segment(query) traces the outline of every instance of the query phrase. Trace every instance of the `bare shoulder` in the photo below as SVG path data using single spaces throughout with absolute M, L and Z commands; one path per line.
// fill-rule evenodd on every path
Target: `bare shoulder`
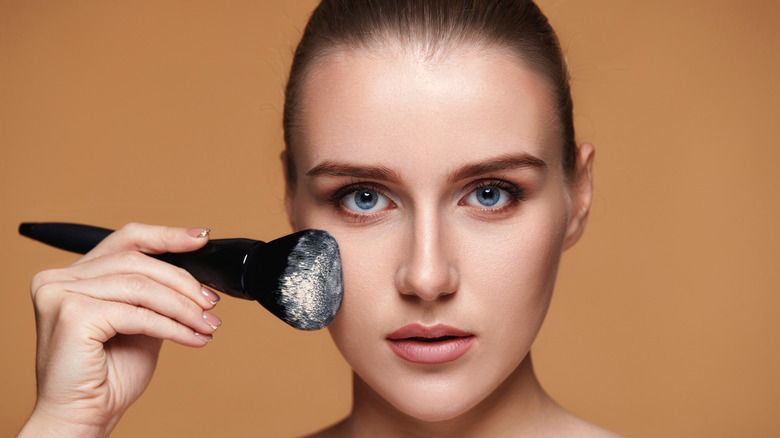
M 567 438 L 627 438 L 627 437 L 600 427 L 572 414 L 566 410 L 561 410 L 554 416 L 554 420 L 541 429 L 544 431 L 538 430 L 538 436 L 546 437 Z M 344 420 L 301 438 L 341 438 L 352 435 L 349 422 L 349 416 Z M 467 433 L 466 436 L 473 436 Z
M 566 421 L 561 422 L 559 432 L 556 436 L 571 438 L 627 438 L 624 436 L 600 427 L 572 414 L 568 414 Z
M 628 438 L 623 435 L 607 430 L 592 424 L 588 424 L 587 426 L 576 430 L 572 430 L 570 434 L 565 435 L 566 437 L 577 438 Z

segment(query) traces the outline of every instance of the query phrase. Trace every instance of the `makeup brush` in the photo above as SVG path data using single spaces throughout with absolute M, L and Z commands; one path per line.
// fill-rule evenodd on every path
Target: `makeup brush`
M 335 316 L 340 306 L 343 293 L 341 263 L 337 242 L 328 232 L 320 230 L 304 230 L 267 242 L 241 238 L 231 239 L 212 239 L 202 248 L 192 252 L 153 254 L 147 255 L 187 270 L 201 283 L 234 297 L 256 301 L 287 324 L 302 330 L 316 330 L 327 326 Z M 88 252 L 113 231 L 105 228 L 69 223 L 22 223 L 19 227 L 20 234 L 61 249 L 82 254 Z

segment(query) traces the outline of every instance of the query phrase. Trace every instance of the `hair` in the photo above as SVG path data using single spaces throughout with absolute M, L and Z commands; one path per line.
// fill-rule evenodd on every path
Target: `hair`
M 333 55 L 350 50 L 371 49 L 390 43 L 399 43 L 402 48 L 421 50 L 426 59 L 432 59 L 460 46 L 495 47 L 506 49 L 549 84 L 556 105 L 561 138 L 563 170 L 569 180 L 576 176 L 576 146 L 573 123 L 573 108 L 568 73 L 557 36 L 547 18 L 532 0 L 323 0 L 313 12 L 295 52 L 286 91 L 283 117 L 284 137 L 287 150 L 286 171 L 288 186 L 295 187 L 294 151 L 301 121 L 301 102 L 307 77 L 319 64 Z

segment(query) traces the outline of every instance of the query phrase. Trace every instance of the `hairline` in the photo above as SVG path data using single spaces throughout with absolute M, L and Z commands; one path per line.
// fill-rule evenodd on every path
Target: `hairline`
M 297 138 L 299 140 L 286 145 L 288 166 L 288 173 L 295 172 L 294 151 L 301 138 L 300 121 L 304 119 L 303 109 L 309 85 L 312 81 L 312 77 L 317 75 L 321 66 L 330 61 L 354 54 L 362 56 L 371 56 L 383 53 L 400 53 L 400 56 L 414 55 L 420 61 L 432 66 L 449 58 L 459 51 L 472 51 L 502 55 L 518 64 L 542 83 L 547 93 L 555 100 L 557 89 L 553 78 L 542 72 L 541 68 L 533 66 L 533 61 L 507 42 L 474 31 L 458 34 L 454 33 L 446 38 L 436 40 L 431 44 L 431 38 L 420 32 L 402 33 L 392 32 L 386 29 L 375 33 L 371 38 L 350 41 L 345 38 L 333 40 L 331 44 L 322 47 L 310 60 L 299 78 L 296 123 L 291 123 L 287 128 L 297 135 L 291 135 L 290 139 Z M 559 131 L 559 137 L 563 137 L 563 126 L 556 107 L 555 120 L 550 121 L 554 128 Z M 296 175 L 288 175 L 287 184 L 295 188 Z M 558 146 L 565 155 L 564 146 L 562 142 Z

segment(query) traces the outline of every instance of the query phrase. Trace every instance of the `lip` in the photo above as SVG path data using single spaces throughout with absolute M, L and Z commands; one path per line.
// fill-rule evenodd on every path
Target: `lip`
M 474 334 L 449 326 L 442 324 L 427 326 L 415 323 L 404 326 L 389 334 L 386 339 L 391 350 L 399 357 L 409 362 L 421 364 L 440 364 L 455 361 L 464 355 L 473 345 L 475 338 Z

